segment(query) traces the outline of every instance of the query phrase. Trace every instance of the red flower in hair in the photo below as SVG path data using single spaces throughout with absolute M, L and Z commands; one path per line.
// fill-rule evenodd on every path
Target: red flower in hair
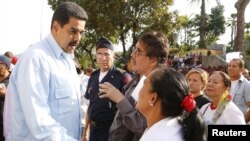
M 181 105 L 187 112 L 189 112 L 194 111 L 192 110 L 196 107 L 196 103 L 194 99 L 194 96 L 190 94 L 189 94 L 182 100 Z

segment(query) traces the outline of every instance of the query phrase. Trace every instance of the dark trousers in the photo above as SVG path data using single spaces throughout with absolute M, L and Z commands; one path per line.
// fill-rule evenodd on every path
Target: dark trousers
M 111 121 L 109 122 L 99 122 L 101 123 L 95 122 L 91 122 L 90 127 L 90 132 L 89 141 L 108 141 L 109 135 L 109 129 L 112 123 Z

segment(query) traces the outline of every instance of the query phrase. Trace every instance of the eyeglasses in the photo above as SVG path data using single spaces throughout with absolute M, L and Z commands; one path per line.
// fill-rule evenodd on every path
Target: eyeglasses
M 132 54 L 133 52 L 136 56 L 141 55 L 141 56 L 145 55 L 145 53 L 141 51 L 141 50 L 136 47 L 134 47 L 132 51 Z

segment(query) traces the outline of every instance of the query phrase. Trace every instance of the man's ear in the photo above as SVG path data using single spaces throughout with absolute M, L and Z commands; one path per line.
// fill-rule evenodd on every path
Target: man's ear
M 150 60 L 151 66 L 153 66 L 153 67 L 157 65 L 158 63 L 158 61 L 156 57 L 151 57 Z
M 60 25 L 57 21 L 54 21 L 52 24 L 52 30 L 57 31 Z

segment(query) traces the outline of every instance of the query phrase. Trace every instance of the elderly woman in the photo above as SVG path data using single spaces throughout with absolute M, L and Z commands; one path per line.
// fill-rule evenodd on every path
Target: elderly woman
M 220 71 L 215 71 L 214 73 L 213 71 L 209 77 L 208 82 L 206 89 L 206 93 L 211 100 L 211 103 L 205 104 L 200 110 L 203 114 L 207 124 L 245 124 L 244 116 L 243 114 L 237 106 L 231 101 L 231 97 L 228 91 L 230 87 L 231 83 L 229 76 L 225 73 Z
M 184 76 L 178 72 L 170 68 L 163 67 L 155 70 L 149 74 L 145 80 L 142 88 L 139 95 L 139 99 L 136 107 L 145 117 L 147 121 L 147 128 L 144 133 L 140 140 L 141 141 L 167 141 L 165 140 L 174 141 L 207 141 L 207 130 L 206 125 L 199 111 L 196 107 L 195 102 L 192 96 L 188 94 L 188 85 L 186 80 Z
M 186 74 L 186 77 L 188 81 L 189 89 L 189 93 L 194 95 L 196 103 L 197 108 L 199 108 L 200 109 L 203 105 L 208 103 L 210 102 L 209 98 L 205 95 L 204 96 L 203 92 L 206 86 L 207 82 L 208 76 L 207 72 L 201 69 L 196 68 L 191 70 Z

